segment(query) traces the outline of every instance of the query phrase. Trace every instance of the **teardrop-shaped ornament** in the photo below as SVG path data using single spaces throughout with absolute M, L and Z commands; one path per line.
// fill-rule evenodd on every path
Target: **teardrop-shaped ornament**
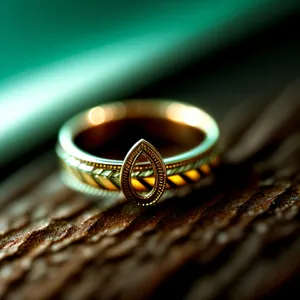
M 145 206 L 151 205 L 158 201 L 164 193 L 166 186 L 167 175 L 166 172 L 166 167 L 160 154 L 152 144 L 143 139 L 141 139 L 130 149 L 125 158 L 121 169 L 120 176 L 120 182 L 122 191 L 126 198 L 130 201 L 132 201 L 140 205 Z M 132 185 L 131 176 L 135 165 L 137 161 L 141 155 L 144 155 L 149 162 L 150 162 L 153 169 L 155 180 L 154 186 L 150 192 L 146 194 L 141 194 L 136 191 Z

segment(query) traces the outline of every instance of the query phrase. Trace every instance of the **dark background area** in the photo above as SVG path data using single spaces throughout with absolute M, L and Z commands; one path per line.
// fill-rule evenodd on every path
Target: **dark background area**
M 297 30 L 300 24 L 300 12 L 296 10 L 279 21 L 254 35 L 246 36 L 240 40 L 237 44 L 232 44 L 208 55 L 203 59 L 196 60 L 176 73 L 130 96 L 137 97 L 153 97 L 172 98 L 199 104 L 219 117 L 225 112 L 235 105 L 248 99 L 255 101 L 263 101 L 262 96 L 270 96 L 279 91 L 290 82 L 298 77 L 300 73 L 300 42 Z

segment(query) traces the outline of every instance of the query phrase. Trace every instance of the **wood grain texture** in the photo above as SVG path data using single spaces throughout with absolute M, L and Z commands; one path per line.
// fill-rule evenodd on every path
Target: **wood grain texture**
M 0 299 L 158 299 L 167 298 L 192 300 L 197 299 L 257 299 L 282 293 L 287 289 L 297 290 L 297 277 L 300 273 L 300 98 L 300 81 L 296 81 L 269 103 L 255 107 L 244 102 L 220 120 L 225 161 L 216 174 L 215 183 L 182 197 L 174 198 L 150 208 L 144 208 L 124 203 L 114 205 L 100 202 L 69 190 L 60 182 L 53 152 L 44 155 L 3 182 L 0 189 Z

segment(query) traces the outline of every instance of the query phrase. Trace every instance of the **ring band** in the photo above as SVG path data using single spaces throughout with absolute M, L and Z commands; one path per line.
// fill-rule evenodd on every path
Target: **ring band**
M 77 115 L 65 123 L 60 130 L 56 150 L 62 166 L 62 175 L 67 185 L 82 192 L 98 195 L 123 192 L 127 199 L 143 206 L 152 204 L 159 200 L 166 191 L 197 183 L 202 178 L 211 174 L 212 168 L 219 164 L 217 149 L 217 144 L 219 137 L 219 129 L 217 124 L 211 116 L 199 108 L 185 103 L 163 100 L 128 100 L 123 102 L 116 102 L 98 106 Z M 159 140 L 158 144 L 162 144 L 166 141 L 165 147 L 172 155 L 163 154 L 154 142 L 144 139 L 144 135 L 148 135 L 151 141 Z M 140 139 L 129 149 L 128 144 L 136 135 Z M 106 156 L 112 156 L 106 159 L 104 148 L 111 143 L 113 143 Z M 116 154 L 121 148 L 128 153 L 123 156 Z M 145 161 L 137 161 L 142 157 L 146 157 Z M 171 140 L 169 147 L 167 140 Z M 185 149 L 180 151 L 181 146 Z

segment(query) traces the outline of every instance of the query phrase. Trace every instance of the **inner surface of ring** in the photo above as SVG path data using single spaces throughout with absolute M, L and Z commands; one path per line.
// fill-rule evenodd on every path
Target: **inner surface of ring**
M 178 123 L 167 119 L 153 118 L 130 118 L 112 121 L 86 129 L 79 133 L 75 138 L 75 144 L 81 149 L 95 156 L 110 159 L 123 160 L 126 154 L 133 145 L 140 139 L 144 139 L 151 143 L 160 153 L 164 158 L 176 155 L 192 149 L 201 143 L 205 137 L 203 132 L 191 126 Z M 141 156 L 141 162 L 145 158 Z

